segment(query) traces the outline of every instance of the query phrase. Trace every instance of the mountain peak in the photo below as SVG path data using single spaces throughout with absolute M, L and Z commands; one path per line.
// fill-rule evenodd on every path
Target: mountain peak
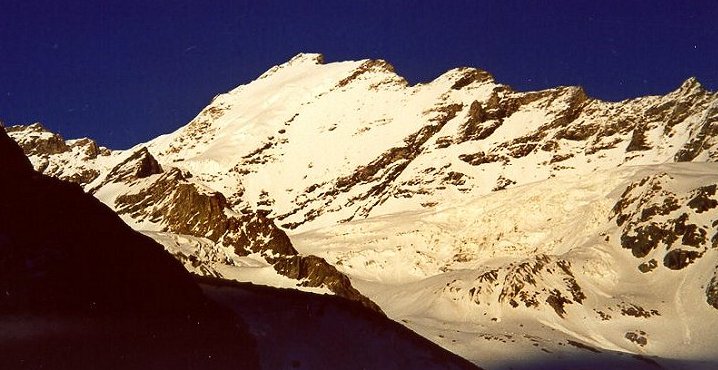
M 682 92 L 692 92 L 696 90 L 704 90 L 703 86 L 702 85 L 697 79 L 697 78 L 692 76 L 685 80 L 681 85 L 678 90 Z
M 323 54 L 319 53 L 299 53 L 290 59 L 287 63 L 289 65 L 309 63 L 319 65 L 324 64 L 324 58 Z
M 443 76 L 451 79 L 456 82 L 452 85 L 452 89 L 458 90 L 475 82 L 481 83 L 484 82 L 494 82 L 494 77 L 489 72 L 471 67 L 458 67 L 460 68 L 455 68 L 446 72 Z
M 299 53 L 293 57 L 288 61 L 278 65 L 276 65 L 269 69 L 257 78 L 259 80 L 264 79 L 275 74 L 277 72 L 281 70 L 285 69 L 289 67 L 304 66 L 309 66 L 324 65 L 324 55 L 317 53 Z M 240 86 L 234 90 L 236 92 L 242 89 L 242 86 Z

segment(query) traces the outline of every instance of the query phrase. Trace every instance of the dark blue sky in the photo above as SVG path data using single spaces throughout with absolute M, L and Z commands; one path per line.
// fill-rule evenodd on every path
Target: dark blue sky
M 689 76 L 695 76 L 710 90 L 718 89 L 718 2 L 714 1 L 417 1 L 198 1 L 111 1 L 3 0 L 0 12 L 0 116 L 7 124 L 39 122 L 69 138 L 88 136 L 111 148 L 124 148 L 187 124 L 215 95 L 252 80 L 267 69 L 303 51 L 324 53 L 327 61 L 370 58 L 385 58 L 412 83 L 431 80 L 453 66 L 474 66 L 491 72 L 500 81 L 521 90 L 546 88 L 561 85 L 583 85 L 591 96 L 612 100 L 671 91 Z

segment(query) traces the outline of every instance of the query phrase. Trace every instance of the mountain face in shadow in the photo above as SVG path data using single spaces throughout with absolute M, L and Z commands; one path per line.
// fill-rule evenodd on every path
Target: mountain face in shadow
M 94 198 L 85 194 L 79 186 L 36 173 L 17 145 L 0 129 L 0 170 L 3 174 L 0 189 L 0 323 L 3 330 L 0 339 L 0 362 L 9 368 L 248 368 L 259 368 L 254 341 L 241 320 L 206 297 L 181 265 L 152 240 L 130 229 L 108 208 Z

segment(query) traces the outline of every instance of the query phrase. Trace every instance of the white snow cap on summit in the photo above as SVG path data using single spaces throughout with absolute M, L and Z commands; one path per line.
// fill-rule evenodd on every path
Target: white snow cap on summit
M 287 62 L 288 65 L 292 65 L 304 63 L 310 63 L 319 65 L 324 64 L 324 58 L 323 54 L 319 53 L 299 53 Z

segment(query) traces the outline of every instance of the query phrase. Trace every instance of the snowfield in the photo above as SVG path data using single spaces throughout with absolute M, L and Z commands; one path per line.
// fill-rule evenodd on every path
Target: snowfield
M 718 339 L 715 329 L 718 322 L 718 312 L 706 303 L 705 287 L 716 271 L 716 249 L 709 250 L 683 277 L 676 279 L 678 272 L 663 267 L 644 274 L 638 269 L 639 261 L 620 244 L 620 232 L 611 217 L 611 210 L 629 183 L 656 173 L 670 173 L 676 187 L 689 190 L 706 183 L 718 183 L 718 165 L 690 163 L 627 167 L 570 178 L 557 178 L 501 191 L 468 201 L 427 210 L 387 215 L 291 235 L 292 241 L 300 252 L 322 256 L 348 274 L 357 288 L 385 309 L 388 315 L 456 353 L 488 368 L 515 367 L 515 362 L 505 362 L 507 357 L 535 358 L 542 362 L 582 350 L 571 345 L 570 340 L 586 344 L 598 351 L 632 353 L 663 357 L 657 362 L 678 366 L 669 359 L 702 359 L 704 368 L 713 368 L 718 360 L 713 347 Z M 585 297 L 582 301 L 566 305 L 562 316 L 544 301 L 528 308 L 522 303 L 515 308 L 501 297 L 502 291 L 517 289 L 533 294 L 566 286 L 565 276 L 556 273 L 559 268 L 526 275 L 529 279 L 515 279 L 517 264 L 536 262 L 536 256 L 568 262 Z M 496 270 L 496 281 L 476 279 Z M 692 363 L 685 368 L 698 368 L 700 364 Z

